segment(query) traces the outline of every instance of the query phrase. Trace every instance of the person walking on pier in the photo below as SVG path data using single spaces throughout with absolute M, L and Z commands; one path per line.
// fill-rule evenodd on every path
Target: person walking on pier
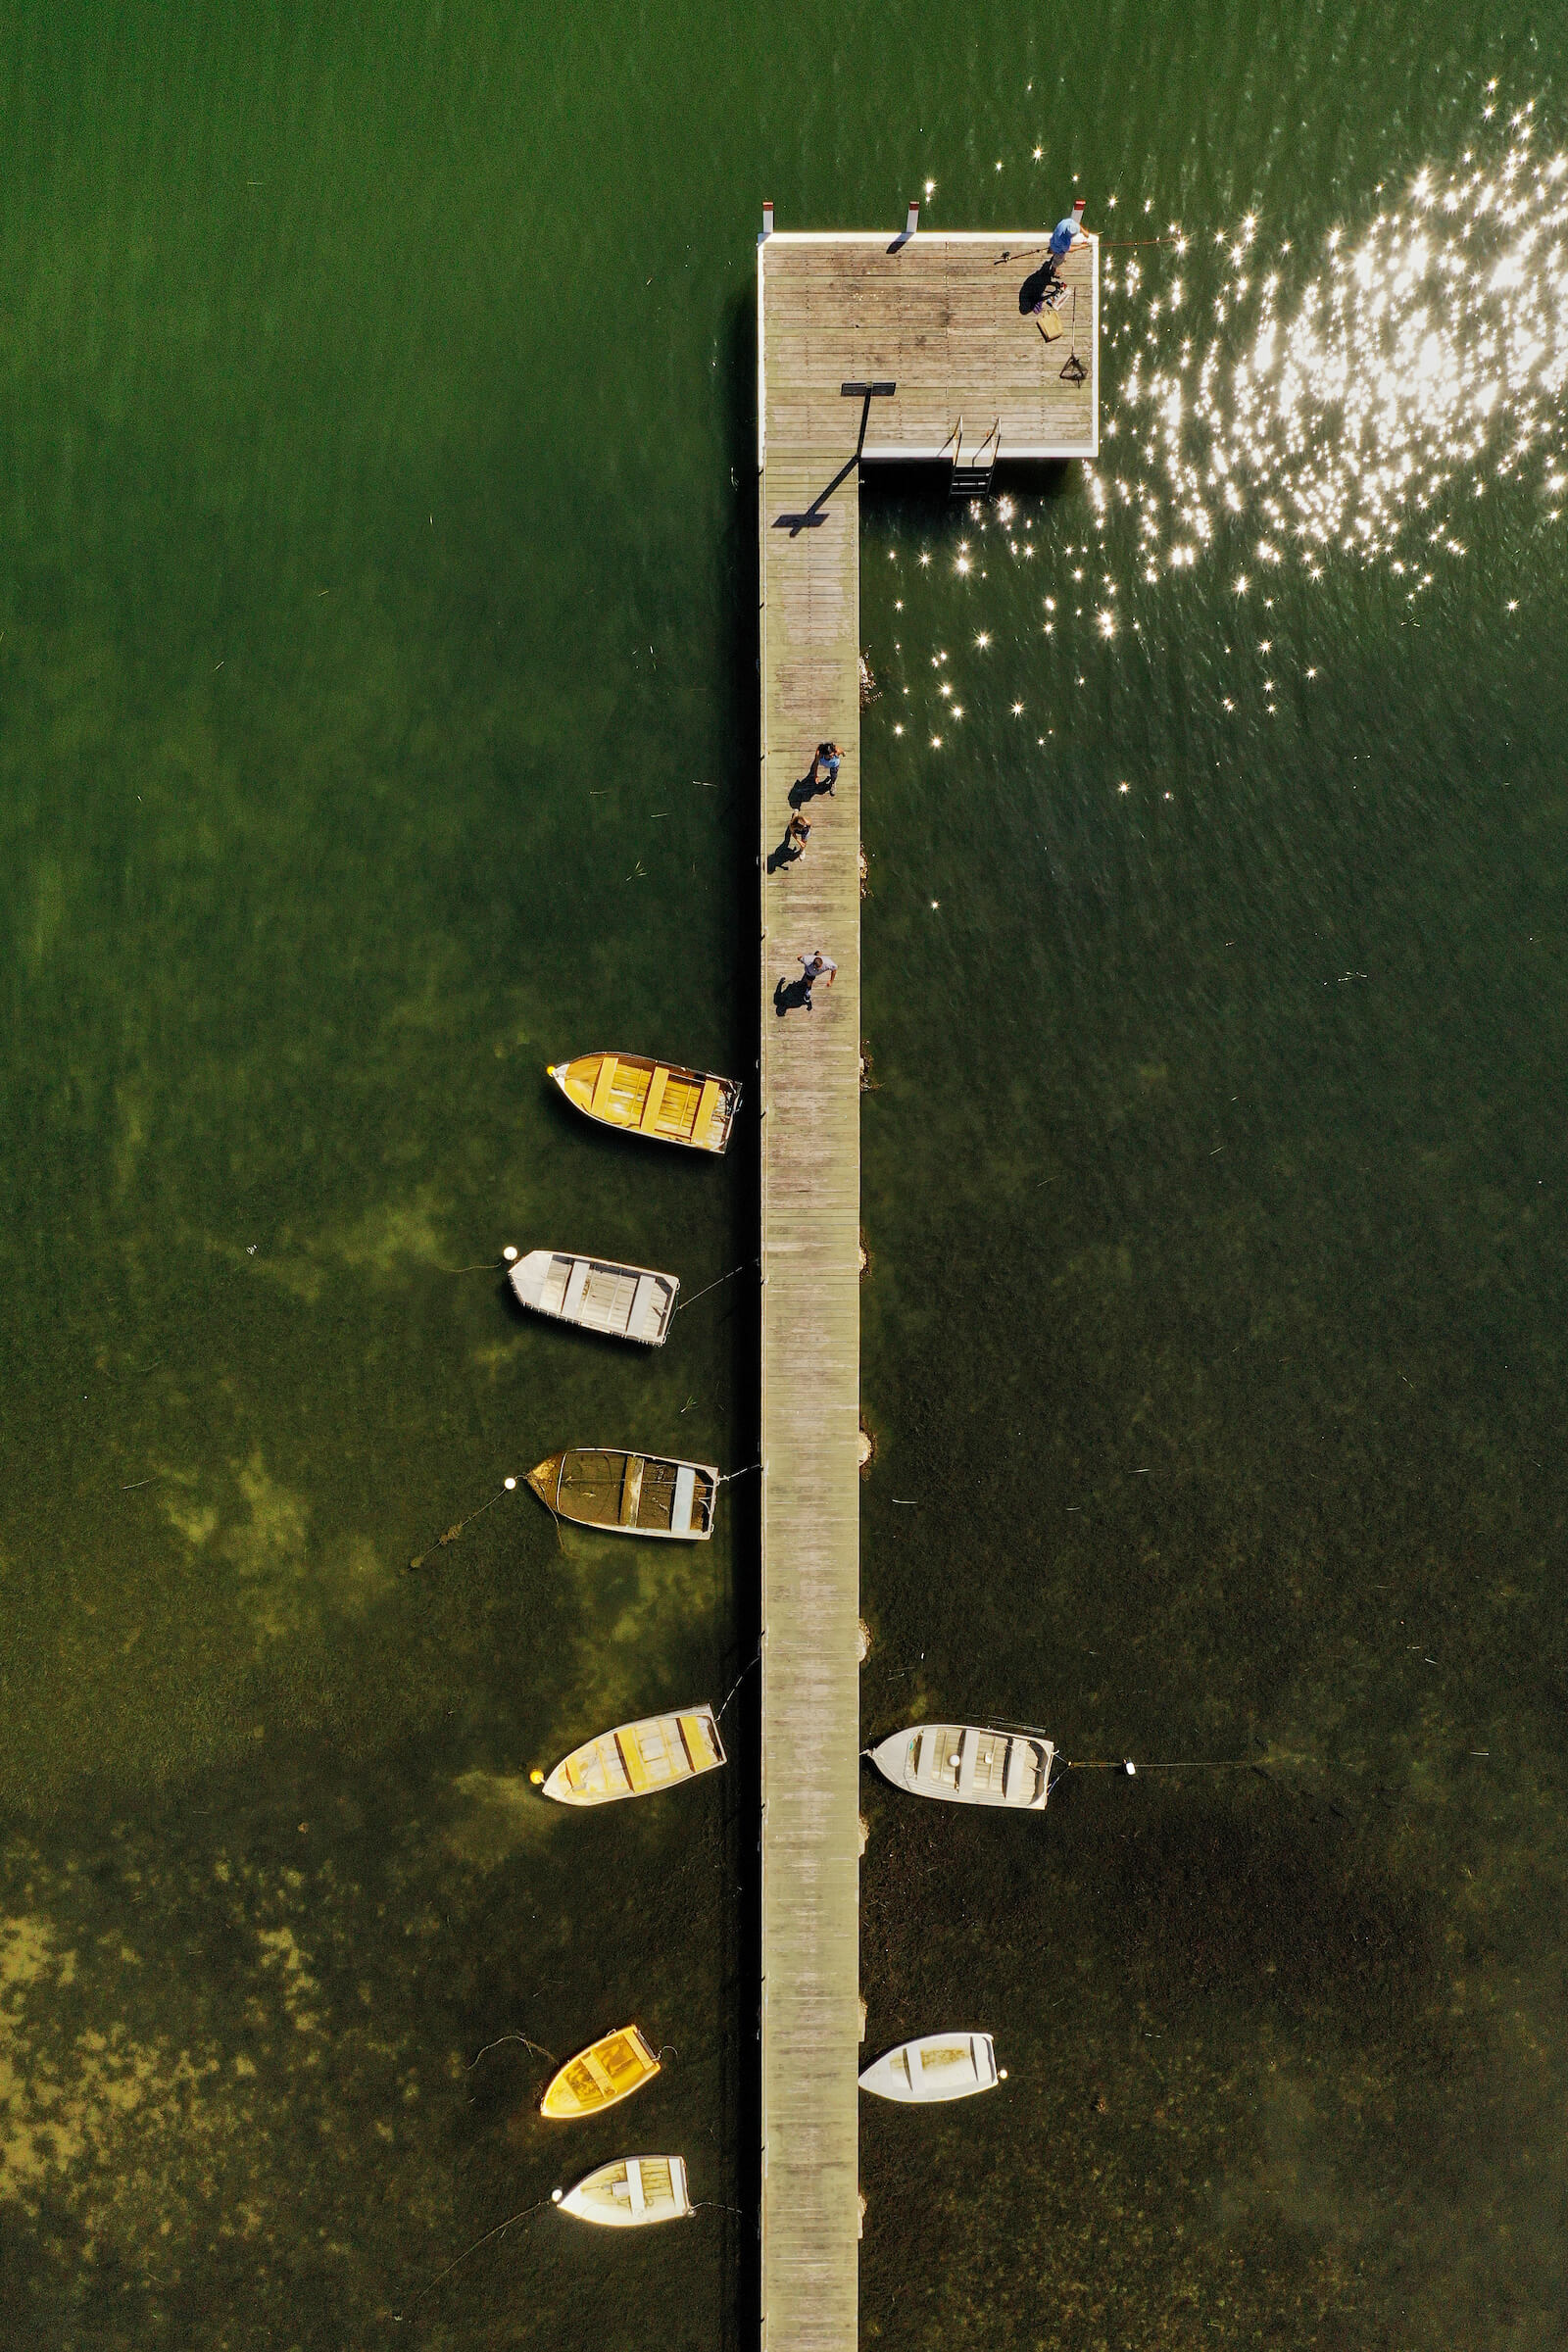
M 800 808 L 792 811 L 783 839 L 767 859 L 767 871 L 769 875 L 781 869 L 785 871 L 802 857 L 811 832 L 811 822 Z
M 802 964 L 805 986 L 804 1005 L 806 1009 L 814 1009 L 811 991 L 819 978 L 826 987 L 831 987 L 838 968 L 836 961 L 815 949 L 798 958 Z
M 809 780 L 812 787 L 833 796 L 840 767 L 842 753 L 835 742 L 825 741 L 818 745 L 809 773 Z M 827 781 L 818 784 L 819 770 Z

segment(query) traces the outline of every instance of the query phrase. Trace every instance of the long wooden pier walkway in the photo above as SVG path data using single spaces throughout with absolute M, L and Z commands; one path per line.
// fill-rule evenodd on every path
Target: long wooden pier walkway
M 854 2352 L 858 2324 L 858 1396 L 859 1043 L 858 433 L 864 460 L 952 457 L 959 432 L 965 461 L 995 437 L 1003 458 L 1093 456 L 1098 446 L 1098 247 L 1090 240 L 1068 258 L 1065 332 L 1049 343 L 1017 307 L 1018 285 L 1042 259 L 1043 230 L 1001 235 L 765 234 L 758 249 L 760 618 L 762 1456 L 762 2341 L 766 2352 Z M 835 792 L 809 799 L 810 844 L 792 862 L 775 856 L 818 742 L 831 739 L 843 752 Z M 837 961 L 833 984 L 816 983 L 811 1010 L 787 995 L 812 950 Z M 1086 365 L 1082 381 L 1060 371 L 1072 347 Z M 846 385 L 892 385 L 869 401 Z

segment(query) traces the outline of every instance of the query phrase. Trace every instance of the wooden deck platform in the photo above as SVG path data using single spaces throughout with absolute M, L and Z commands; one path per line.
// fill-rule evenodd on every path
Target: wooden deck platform
M 997 428 L 1003 458 L 1091 456 L 1097 448 L 1098 247 L 1080 247 L 1063 271 L 1077 305 L 1047 344 L 1017 307 L 1017 285 L 1038 264 L 1046 235 L 768 235 L 758 247 L 761 861 L 762 1968 L 761 2323 L 764 2352 L 854 2352 L 858 2331 L 859 739 L 858 739 L 858 469 L 855 461 L 863 402 L 841 388 L 847 382 L 892 382 L 894 393 L 871 402 L 863 460 L 951 457 L 959 426 L 965 459 Z M 768 872 L 790 817 L 791 792 L 831 738 L 844 755 L 835 794 L 811 799 L 812 835 L 803 856 Z M 813 949 L 837 960 L 833 985 L 814 988 L 814 1008 L 776 1005 Z M 1060 374 L 1072 341 L 1089 372 L 1081 384 Z

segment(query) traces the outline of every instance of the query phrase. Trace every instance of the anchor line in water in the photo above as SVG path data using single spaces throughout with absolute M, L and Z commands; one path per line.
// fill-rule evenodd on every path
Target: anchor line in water
M 514 1477 L 508 1477 L 501 1488 L 482 1504 L 455 1523 L 437 1538 L 431 1548 L 440 1548 L 455 1543 L 473 1520 L 482 1515 L 509 1493 L 515 1489 L 517 1482 Z M 410 1559 L 408 1565 L 411 1571 L 419 1569 L 429 1555 L 428 1549 Z
M 1061 1764 L 1066 1770 L 1109 1770 L 1134 1775 L 1159 1770 L 1198 1770 L 1263 1769 L 1258 1758 L 1207 1760 L 1170 1760 L 1139 1763 L 1129 1758 L 1107 1759 L 1062 1759 Z
M 503 2034 L 481 2047 L 474 2060 L 468 2063 L 465 2071 L 472 2071 L 489 2052 L 507 2042 L 517 2042 L 555 2066 L 561 2063 L 553 2053 L 521 2033 L 513 2032 Z
M 424 2299 L 475 2252 L 517 2223 L 528 2218 L 553 2202 L 554 2198 L 545 2198 L 508 2218 L 471 2244 L 419 2291 L 409 2308 L 411 2315 Z M 405 2315 L 401 2311 L 391 2314 L 395 2323 L 402 2324 Z

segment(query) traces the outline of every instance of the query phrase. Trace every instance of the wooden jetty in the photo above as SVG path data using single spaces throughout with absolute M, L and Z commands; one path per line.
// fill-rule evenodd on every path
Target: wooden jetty
M 854 2352 L 858 2330 L 859 1048 L 858 464 L 871 461 L 1094 457 L 1098 447 L 1098 248 L 1089 238 L 1070 254 L 1062 333 L 1049 341 L 1018 312 L 1018 285 L 1040 266 L 1045 228 L 1002 234 L 772 233 L 770 208 L 758 249 L 759 477 L 760 557 L 760 1031 L 762 1335 L 761 2319 L 764 2352 Z M 833 795 L 806 803 L 813 829 L 804 855 L 785 862 L 774 856 L 820 741 L 843 754 Z M 789 1003 L 802 957 L 817 950 L 836 961 L 832 986 L 815 985 L 812 1009 Z

